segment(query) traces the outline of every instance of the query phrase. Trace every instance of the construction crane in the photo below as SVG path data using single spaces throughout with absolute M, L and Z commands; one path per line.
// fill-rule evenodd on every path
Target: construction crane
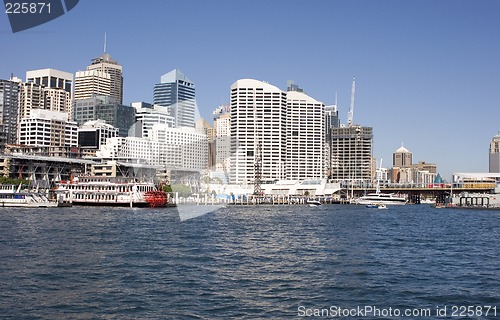
M 258 131 L 257 125 L 255 125 L 254 138 L 255 147 L 254 152 L 254 190 L 253 194 L 257 196 L 262 195 L 261 181 L 262 175 L 262 150 L 259 135 L 263 133 Z M 256 104 L 253 107 L 253 114 L 254 122 L 257 122 L 257 115 Z M 263 121 L 258 121 L 261 123 Z M 255 93 L 254 96 L 255 99 Z
M 261 181 L 262 175 L 262 153 L 261 146 L 259 141 L 257 141 L 257 143 L 254 155 L 255 155 L 254 170 L 254 195 L 258 195 L 258 196 L 262 195 Z
M 351 99 L 350 108 L 348 114 L 348 127 L 352 126 L 353 124 L 353 117 L 354 107 L 355 89 L 355 77 L 353 77 L 352 87 L 351 94 Z

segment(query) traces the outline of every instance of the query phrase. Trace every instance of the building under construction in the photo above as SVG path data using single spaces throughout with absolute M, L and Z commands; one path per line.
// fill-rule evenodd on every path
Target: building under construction
M 332 128 L 331 137 L 331 158 L 330 178 L 338 182 L 345 182 L 351 184 L 357 184 L 371 181 L 374 178 L 372 149 L 373 147 L 373 131 L 371 127 L 364 127 L 356 125 L 346 127 Z

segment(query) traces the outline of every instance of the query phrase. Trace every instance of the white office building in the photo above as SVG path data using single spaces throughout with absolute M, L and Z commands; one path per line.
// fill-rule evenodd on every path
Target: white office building
M 33 109 L 28 117 L 21 119 L 19 126 L 19 144 L 29 146 L 50 146 L 77 147 L 78 143 L 78 136 L 77 132 L 78 128 L 76 122 L 68 121 L 68 114 L 64 112 L 60 112 L 40 109 Z
M 151 139 L 160 143 L 160 158 L 161 164 L 169 170 L 173 170 L 196 171 L 200 172 L 207 169 L 208 157 L 208 143 L 207 136 L 194 128 L 189 127 L 173 128 L 163 124 L 157 124 L 153 126 L 151 133 Z
M 230 109 L 231 119 L 231 157 L 230 184 L 252 184 L 256 177 L 255 165 L 257 160 L 260 164 L 261 172 L 260 176 L 261 180 L 280 180 L 286 177 L 286 124 L 287 94 L 278 88 L 265 82 L 251 79 L 242 79 L 236 81 L 231 87 Z
M 101 146 L 100 150 L 96 152 L 97 157 L 108 160 L 119 160 L 125 162 L 152 165 L 163 165 L 160 161 L 159 143 L 148 139 L 133 137 L 113 137 L 106 140 L 106 144 Z
M 120 137 L 108 138 L 105 145 L 101 146 L 100 150 L 96 153 L 97 157 L 109 160 L 118 160 L 151 165 L 161 166 L 168 170 L 196 171 L 200 172 L 206 169 L 207 163 L 208 144 L 206 135 L 202 134 L 194 128 L 174 128 L 170 127 L 166 124 L 155 124 L 150 132 L 150 138 L 128 137 Z
M 287 128 L 286 135 L 287 141 L 286 145 L 287 149 L 286 166 L 286 178 L 290 180 L 321 179 L 325 177 L 325 163 L 324 159 L 325 143 L 325 105 L 302 92 L 294 91 L 287 91 Z
M 73 89 L 73 74 L 71 73 L 49 68 L 45 69 L 41 69 L 28 71 L 26 73 L 26 82 L 35 84 L 42 85 L 47 88 L 56 88 L 65 90 L 67 92 L 72 93 Z

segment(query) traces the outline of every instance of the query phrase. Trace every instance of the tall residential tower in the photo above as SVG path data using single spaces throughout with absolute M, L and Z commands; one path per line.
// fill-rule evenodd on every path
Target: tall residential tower
M 287 124 L 286 137 L 287 141 L 286 146 L 287 150 L 286 165 L 286 178 L 290 180 L 321 179 L 324 177 L 325 169 L 325 165 L 323 160 L 325 136 L 325 105 L 300 91 L 287 91 L 287 109 L 286 126 Z
M 258 176 L 264 180 L 280 180 L 286 178 L 286 126 L 287 94 L 276 87 L 267 83 L 251 79 L 239 79 L 231 87 L 230 107 L 231 139 L 230 184 L 253 184 Z

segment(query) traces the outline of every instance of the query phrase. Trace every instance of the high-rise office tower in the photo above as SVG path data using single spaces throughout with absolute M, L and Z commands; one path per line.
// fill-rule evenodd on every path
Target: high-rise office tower
M 101 56 L 93 59 L 91 65 L 87 66 L 87 71 L 97 71 L 110 75 L 110 96 L 116 99 L 119 104 L 123 104 L 123 83 L 122 66 L 116 61 L 111 59 L 110 55 L 108 53 L 104 52 Z
M 231 87 L 230 108 L 231 120 L 231 157 L 230 184 L 253 184 L 257 178 L 264 180 L 284 179 L 286 175 L 286 128 L 287 94 L 276 87 L 267 83 L 251 79 L 239 79 Z
M 500 132 L 495 136 L 493 137 L 490 143 L 489 152 L 489 172 L 492 173 L 500 173 Z
M 26 81 L 28 84 L 32 83 L 43 88 L 44 99 L 42 108 L 48 110 L 68 113 L 71 117 L 72 111 L 73 76 L 72 72 L 70 73 L 53 69 L 42 69 L 38 70 L 26 71 Z
M 195 121 L 196 104 L 195 93 L 195 84 L 183 73 L 179 69 L 175 69 L 161 77 L 161 82 L 154 85 L 153 99 L 153 103 L 167 108 L 171 116 L 175 117 L 175 127 L 195 127 Z
M 48 69 L 31 70 L 26 72 L 26 82 L 30 83 L 34 83 L 42 85 L 46 88 L 57 88 L 62 89 L 71 94 L 73 89 L 73 74 L 71 73 L 48 68 Z
M 18 118 L 18 96 L 20 79 L 14 78 L 16 79 L 4 80 L 0 80 L 0 151 L 4 148 L 5 144 L 15 144 L 17 140 Z
M 374 177 L 372 162 L 373 156 L 373 131 L 371 127 L 364 127 L 357 125 L 352 125 L 347 127 L 343 126 L 332 129 L 331 138 L 331 152 L 332 156 L 331 165 L 331 170 L 330 174 L 331 178 L 340 182 L 346 182 L 350 184 L 371 181 Z
M 88 99 L 97 96 L 111 96 L 111 76 L 107 73 L 97 70 L 91 70 L 89 71 L 77 71 L 75 74 L 75 80 L 74 99 L 75 101 L 84 99 Z
M 290 180 L 321 179 L 325 176 L 325 165 L 323 155 L 324 152 L 325 132 L 325 107 L 323 103 L 312 98 L 301 91 L 287 91 L 287 98 L 286 137 L 287 141 L 286 146 L 287 153 L 286 162 L 286 178 Z

